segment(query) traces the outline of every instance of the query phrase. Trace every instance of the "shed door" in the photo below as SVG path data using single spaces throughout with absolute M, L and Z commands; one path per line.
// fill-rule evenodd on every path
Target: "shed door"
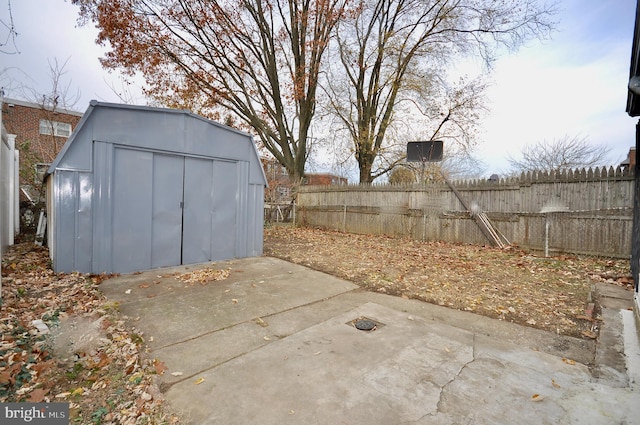
M 160 154 L 152 152 L 118 148 L 114 150 L 112 213 L 112 264 L 114 271 L 127 272 L 180 264 L 181 254 L 182 215 L 181 209 L 184 159 L 180 157 Z
M 112 180 L 112 204 L 111 208 L 112 224 L 111 241 L 112 271 L 124 273 L 161 267 L 236 258 L 236 219 L 238 211 L 238 188 L 237 163 L 226 161 L 185 157 L 148 151 L 120 148 L 114 148 Z
M 238 186 L 237 163 L 225 161 L 194 158 L 185 158 L 184 187 L 183 249 L 182 258 L 183 264 L 222 260 L 236 257 L 236 229 Z

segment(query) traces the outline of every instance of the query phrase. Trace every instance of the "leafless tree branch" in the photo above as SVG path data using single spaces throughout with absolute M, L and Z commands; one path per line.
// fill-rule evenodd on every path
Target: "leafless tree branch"
M 565 135 L 563 137 L 549 141 L 545 140 L 532 145 L 527 145 L 522 148 L 519 159 L 508 155 L 508 160 L 513 171 L 518 172 L 524 172 L 542 170 L 556 170 L 595 167 L 593 166 L 605 165 L 609 152 L 609 147 L 602 145 L 593 145 L 589 142 L 587 137 Z

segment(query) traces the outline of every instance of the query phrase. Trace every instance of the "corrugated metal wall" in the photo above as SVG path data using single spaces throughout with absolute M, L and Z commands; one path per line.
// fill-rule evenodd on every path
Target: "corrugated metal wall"
M 183 112 L 145 108 L 120 107 L 109 104 L 93 104 L 51 169 L 50 244 L 55 271 L 125 273 L 162 267 L 262 255 L 264 174 L 250 136 Z

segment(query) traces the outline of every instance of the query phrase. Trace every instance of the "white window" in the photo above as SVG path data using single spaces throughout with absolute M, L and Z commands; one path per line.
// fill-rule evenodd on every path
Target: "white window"
M 41 119 L 39 125 L 39 130 L 40 134 L 51 135 L 68 138 L 72 132 L 72 128 L 71 124 L 54 121 L 47 120 L 45 119 Z
M 278 186 L 276 189 L 277 192 L 280 198 L 285 198 L 290 197 L 291 193 L 291 189 L 290 187 L 282 186 Z

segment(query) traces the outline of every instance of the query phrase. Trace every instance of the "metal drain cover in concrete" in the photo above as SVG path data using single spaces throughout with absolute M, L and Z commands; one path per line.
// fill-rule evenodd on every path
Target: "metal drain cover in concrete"
M 376 324 L 373 321 L 365 319 L 360 319 L 355 322 L 354 325 L 357 329 L 366 331 L 370 331 L 376 328 Z
M 359 330 L 370 332 L 374 331 L 384 325 L 383 324 L 374 320 L 370 319 L 366 317 L 360 317 L 345 323 L 354 327 Z

